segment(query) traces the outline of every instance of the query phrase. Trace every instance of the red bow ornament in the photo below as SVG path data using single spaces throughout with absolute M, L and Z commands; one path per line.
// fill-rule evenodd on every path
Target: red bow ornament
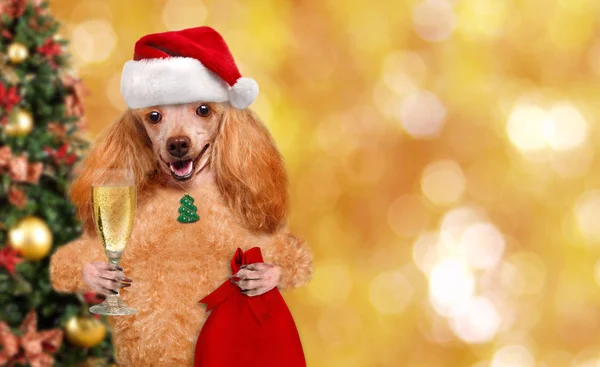
M 20 102 L 21 98 L 18 93 L 16 85 L 8 89 L 4 84 L 0 83 L 0 105 L 4 110 L 7 115 L 11 111 L 14 106 Z
M 4 268 L 13 276 L 15 272 L 15 266 L 23 261 L 23 259 L 18 257 L 19 252 L 15 250 L 10 246 L 6 245 L 0 252 L 0 267 Z
M 11 150 L 9 146 L 1 146 L 0 149 L 0 171 L 2 170 L 1 169 L 8 166 L 11 158 L 12 154 Z
M 46 58 L 48 62 L 52 67 L 56 69 L 57 65 L 53 57 L 60 55 L 62 52 L 61 45 L 56 42 L 51 38 L 48 38 L 43 45 L 38 48 L 38 52 Z
M 64 143 L 59 149 L 54 150 L 48 147 L 44 148 L 49 156 L 53 157 L 55 163 L 59 166 L 62 162 L 67 165 L 71 165 L 75 163 L 77 159 L 76 155 L 72 153 L 67 153 L 69 147 L 68 143 Z
M 27 314 L 19 329 L 24 333 L 21 337 L 14 336 L 6 323 L 0 321 L 0 339 L 5 345 L 4 349 L 0 351 L 0 365 L 10 367 L 20 364 L 28 364 L 32 367 L 51 367 L 54 363 L 54 358 L 50 355 L 58 350 L 62 344 L 63 335 L 63 331 L 59 329 L 53 329 L 37 332 L 37 315 L 34 309 Z

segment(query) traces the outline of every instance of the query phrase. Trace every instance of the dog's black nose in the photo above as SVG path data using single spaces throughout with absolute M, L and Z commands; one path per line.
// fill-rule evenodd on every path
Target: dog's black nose
M 180 158 L 186 155 L 189 150 L 190 146 L 190 138 L 183 136 L 177 137 L 172 137 L 167 140 L 167 149 L 172 156 Z

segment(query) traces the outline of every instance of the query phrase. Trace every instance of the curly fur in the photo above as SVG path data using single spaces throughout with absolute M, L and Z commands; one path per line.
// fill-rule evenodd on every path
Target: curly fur
M 216 175 L 216 181 L 221 193 L 233 212 L 237 214 L 250 228 L 270 232 L 274 231 L 284 217 L 287 203 L 287 181 L 282 160 L 266 128 L 250 110 L 241 110 L 231 109 L 225 115 L 221 124 L 219 133 L 214 145 L 215 149 L 213 165 Z
M 133 232 L 121 262 L 126 275 L 134 280 L 132 286 L 121 290 L 121 296 L 127 304 L 139 311 L 137 315 L 110 317 L 117 360 L 121 366 L 191 366 L 195 342 L 206 317 L 205 306 L 197 302 L 218 287 L 229 275 L 229 262 L 238 246 L 244 250 L 257 246 L 261 247 L 265 262 L 280 265 L 282 269 L 281 289 L 297 287 L 309 281 L 313 274 L 312 256 L 307 245 L 289 232 L 285 220 L 287 198 L 285 173 L 281 158 L 267 130 L 252 112 L 227 107 L 223 113 L 211 157 L 209 178 L 188 191 L 196 200 L 200 220 L 192 225 L 175 222 L 182 190 L 163 184 L 151 143 L 140 120 L 129 110 L 99 138 L 85 161 L 84 171 L 72 185 L 71 194 L 86 231 L 79 239 L 57 249 L 51 258 L 50 272 L 53 288 L 60 292 L 81 292 L 89 290 L 83 281 L 81 271 L 85 264 L 95 261 L 106 261 L 102 246 L 94 231 L 91 218 L 90 195 L 93 167 L 132 167 L 135 173 L 138 196 L 137 212 Z
M 78 215 L 81 220 L 86 231 L 94 232 L 90 192 L 92 184 L 94 169 L 103 168 L 131 168 L 134 173 L 138 194 L 144 192 L 147 187 L 152 185 L 157 171 L 157 161 L 150 147 L 150 141 L 141 123 L 135 116 L 131 110 L 128 110 L 99 137 L 83 163 L 84 170 L 73 182 L 70 189 L 71 199 L 78 211 Z

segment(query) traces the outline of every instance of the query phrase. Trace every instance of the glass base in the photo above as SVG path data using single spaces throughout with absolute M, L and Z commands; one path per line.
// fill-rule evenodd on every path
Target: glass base
M 89 311 L 95 314 L 104 315 L 111 315 L 115 316 L 122 315 L 129 315 L 136 314 L 138 311 L 127 306 L 119 295 L 110 295 L 106 297 L 103 303 L 90 307 Z

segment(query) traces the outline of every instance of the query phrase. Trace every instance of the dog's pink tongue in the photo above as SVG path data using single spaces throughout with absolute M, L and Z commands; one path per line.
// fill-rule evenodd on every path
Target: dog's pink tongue
M 173 162 L 170 164 L 170 168 L 172 172 L 176 174 L 178 176 L 186 176 L 190 174 L 192 170 L 193 166 L 193 164 L 192 160 L 186 160 L 188 161 L 180 162 Z

